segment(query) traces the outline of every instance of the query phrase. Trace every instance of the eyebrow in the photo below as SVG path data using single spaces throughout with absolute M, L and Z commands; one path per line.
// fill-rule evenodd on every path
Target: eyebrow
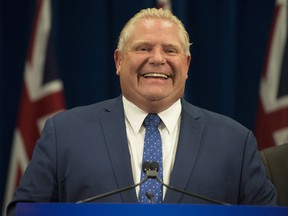
M 153 43 L 145 41 L 135 41 L 137 42 L 133 42 L 132 47 L 133 47 L 141 45 L 153 46 Z M 176 48 L 181 49 L 181 46 L 177 44 L 169 43 L 166 43 L 162 44 L 162 46 L 167 47 L 172 47 Z

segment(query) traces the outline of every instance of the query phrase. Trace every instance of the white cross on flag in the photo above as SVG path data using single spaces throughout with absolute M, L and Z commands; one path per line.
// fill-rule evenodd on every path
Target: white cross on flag
M 27 166 L 29 161 L 31 158 L 35 143 L 39 137 L 45 121 L 50 116 L 64 109 L 64 100 L 62 83 L 59 79 L 58 72 L 56 66 L 52 40 L 51 39 L 51 5 L 50 0 L 37 0 L 35 14 L 29 46 L 25 64 L 24 77 L 21 97 L 16 128 L 14 134 L 14 139 L 12 145 L 8 175 L 6 183 L 6 190 L 4 199 L 3 212 L 10 201 L 23 173 Z
M 268 48 L 265 61 L 265 65 L 260 84 L 260 94 L 256 125 L 255 134 L 259 145 L 259 149 L 263 149 L 272 146 L 288 143 L 288 45 L 287 41 L 288 19 L 287 10 L 288 12 L 287 0 L 277 0 L 276 2 L 270 35 L 268 43 Z

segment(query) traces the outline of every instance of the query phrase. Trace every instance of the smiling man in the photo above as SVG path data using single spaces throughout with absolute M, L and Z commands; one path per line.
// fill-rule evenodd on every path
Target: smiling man
M 14 215 L 16 202 L 74 202 L 138 183 L 145 178 L 146 168 L 142 170 L 142 164 L 156 164 L 155 169 L 163 182 L 181 190 L 204 196 L 219 202 L 248 205 L 276 205 L 276 192 L 274 187 L 265 176 L 265 169 L 259 158 L 256 141 L 252 132 L 230 118 L 193 106 L 182 98 L 190 64 L 189 37 L 181 21 L 168 10 L 151 8 L 140 11 L 124 27 L 120 35 L 118 46 L 114 54 L 115 63 L 123 94 L 117 98 L 63 112 L 47 120 L 41 136 L 36 145 L 32 159 L 8 208 L 8 215 Z M 157 179 L 149 179 L 139 187 L 96 200 L 94 202 L 133 203 L 211 203 L 204 199 L 200 199 L 170 190 L 162 186 Z
M 166 109 L 182 97 L 184 90 L 186 80 L 190 61 L 189 40 L 187 32 L 184 30 L 180 21 L 170 16 L 168 11 L 162 11 L 162 14 L 170 18 L 164 19 L 157 14 L 155 10 L 148 10 L 137 15 L 126 25 L 121 34 L 119 44 L 114 56 L 117 69 L 117 73 L 120 77 L 121 85 L 123 96 L 143 110 L 149 113 L 158 113 Z

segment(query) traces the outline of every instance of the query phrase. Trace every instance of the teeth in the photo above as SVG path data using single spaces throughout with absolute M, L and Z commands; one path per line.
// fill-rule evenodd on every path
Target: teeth
M 166 74 L 158 73 L 148 73 L 143 75 L 145 78 L 150 77 L 163 78 L 168 79 L 169 78 Z

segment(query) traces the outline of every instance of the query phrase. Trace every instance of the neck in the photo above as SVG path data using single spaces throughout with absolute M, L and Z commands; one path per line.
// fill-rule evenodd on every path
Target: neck
M 148 113 L 159 113 L 166 110 L 167 109 L 175 103 L 180 98 L 176 98 L 175 100 L 164 101 L 166 100 L 132 100 L 131 98 L 127 98 L 125 95 L 125 98 L 138 107 L 142 110 Z

